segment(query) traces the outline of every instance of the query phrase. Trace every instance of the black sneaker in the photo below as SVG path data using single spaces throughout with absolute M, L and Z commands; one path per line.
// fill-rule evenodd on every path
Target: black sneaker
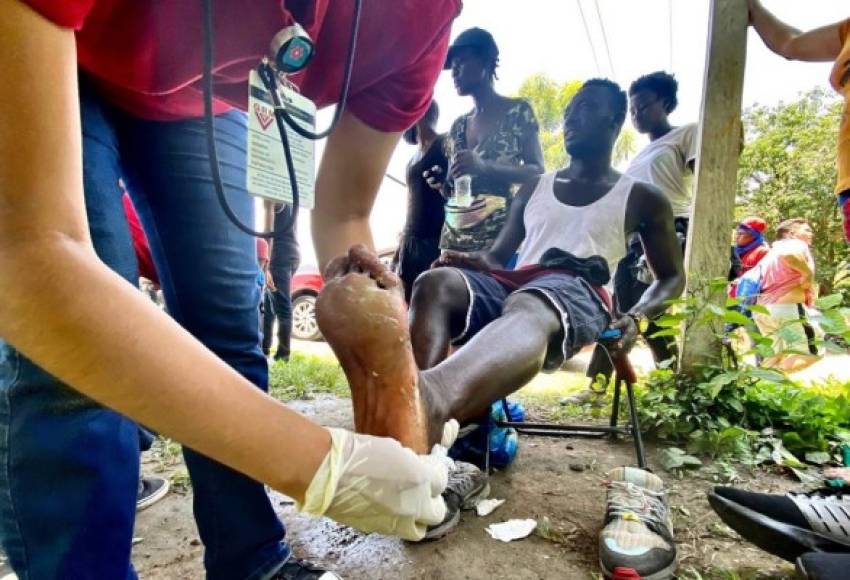
M 137 505 L 137 511 L 140 511 L 152 505 L 164 497 L 167 493 L 169 489 L 169 484 L 166 479 L 157 477 L 141 477 L 138 484 Z
M 443 496 L 447 506 L 447 515 L 440 524 L 428 528 L 424 539 L 429 540 L 441 538 L 450 532 L 459 522 L 461 510 L 470 510 L 475 508 L 479 500 L 488 497 L 490 491 L 489 478 L 486 473 L 473 464 L 460 461 L 456 461 L 449 471 L 448 484 Z
M 798 574 L 803 578 L 810 580 L 835 580 L 847 577 L 847 571 L 850 570 L 850 554 L 845 554 L 823 553 L 817 552 L 805 554 L 798 559 L 796 565 Z
M 308 561 L 294 558 L 290 558 L 287 562 L 272 578 L 272 580 L 343 580 L 340 576 L 333 572 L 325 570 L 315 565 Z
M 764 494 L 717 486 L 708 497 L 710 504 L 724 522 L 745 538 L 762 549 L 791 562 L 808 552 L 829 552 L 850 553 L 850 496 L 844 488 L 824 488 L 808 493 L 789 493 L 785 495 Z

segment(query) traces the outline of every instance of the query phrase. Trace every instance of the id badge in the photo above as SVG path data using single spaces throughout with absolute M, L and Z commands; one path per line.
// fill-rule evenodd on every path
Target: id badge
M 292 191 L 281 139 L 275 118 L 272 98 L 264 86 L 256 70 L 251 70 L 249 77 L 248 126 L 247 145 L 247 189 L 252 195 L 278 202 L 292 204 Z M 314 206 L 315 176 L 315 142 L 300 135 L 285 124 L 298 186 L 300 207 L 311 210 Z M 306 129 L 315 131 L 316 106 L 311 100 L 286 87 L 279 87 L 280 98 L 290 116 Z

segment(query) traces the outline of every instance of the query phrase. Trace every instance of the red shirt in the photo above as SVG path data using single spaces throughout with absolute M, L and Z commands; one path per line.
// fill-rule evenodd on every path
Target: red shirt
M 175 120 L 203 115 L 201 80 L 203 64 L 203 31 L 201 5 L 197 0 L 171 0 L 156 2 L 145 0 L 23 0 L 56 25 L 76 29 L 79 67 L 91 76 L 111 103 L 139 117 L 155 120 Z M 452 21 L 460 11 L 461 0 L 365 0 L 363 7 L 347 108 L 372 128 L 386 132 L 402 131 L 415 123 L 427 110 L 434 85 L 444 63 Z M 232 106 L 247 108 L 247 74 L 267 51 L 271 37 L 296 19 L 308 32 L 316 45 L 316 55 L 306 70 L 291 78 L 318 107 L 335 104 L 340 92 L 352 21 L 354 0 L 272 1 L 218 0 L 214 2 L 215 54 L 214 76 L 217 114 Z

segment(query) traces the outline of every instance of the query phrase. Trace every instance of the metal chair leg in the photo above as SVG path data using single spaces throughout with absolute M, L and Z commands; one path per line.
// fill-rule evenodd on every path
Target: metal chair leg
M 638 465 L 642 469 L 646 469 L 646 463 L 645 452 L 636 409 L 636 405 L 633 388 L 633 383 L 630 381 L 626 381 L 626 386 L 630 416 L 632 433 Z
M 620 407 L 621 403 L 621 386 L 622 382 L 618 373 L 615 377 L 615 383 L 610 421 L 610 428 L 618 428 Z M 613 430 L 610 435 L 611 439 L 617 439 L 617 433 Z

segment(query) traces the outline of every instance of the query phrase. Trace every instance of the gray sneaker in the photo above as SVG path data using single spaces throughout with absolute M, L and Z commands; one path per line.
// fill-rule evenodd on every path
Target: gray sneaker
M 637 578 L 645 580 L 665 580 L 672 577 L 676 567 L 676 551 L 665 490 L 661 479 L 648 471 L 630 467 L 621 467 L 613 470 L 608 474 L 607 510 L 604 527 L 599 536 L 599 550 L 600 564 L 606 578 L 615 580 Z
M 426 540 L 438 539 L 444 536 L 458 525 L 461 510 L 473 510 L 479 500 L 489 496 L 490 488 L 488 475 L 476 466 L 470 463 L 458 461 L 449 470 L 448 484 L 443 496 L 447 506 L 447 513 L 445 519 L 438 525 L 429 527 L 424 538 Z

